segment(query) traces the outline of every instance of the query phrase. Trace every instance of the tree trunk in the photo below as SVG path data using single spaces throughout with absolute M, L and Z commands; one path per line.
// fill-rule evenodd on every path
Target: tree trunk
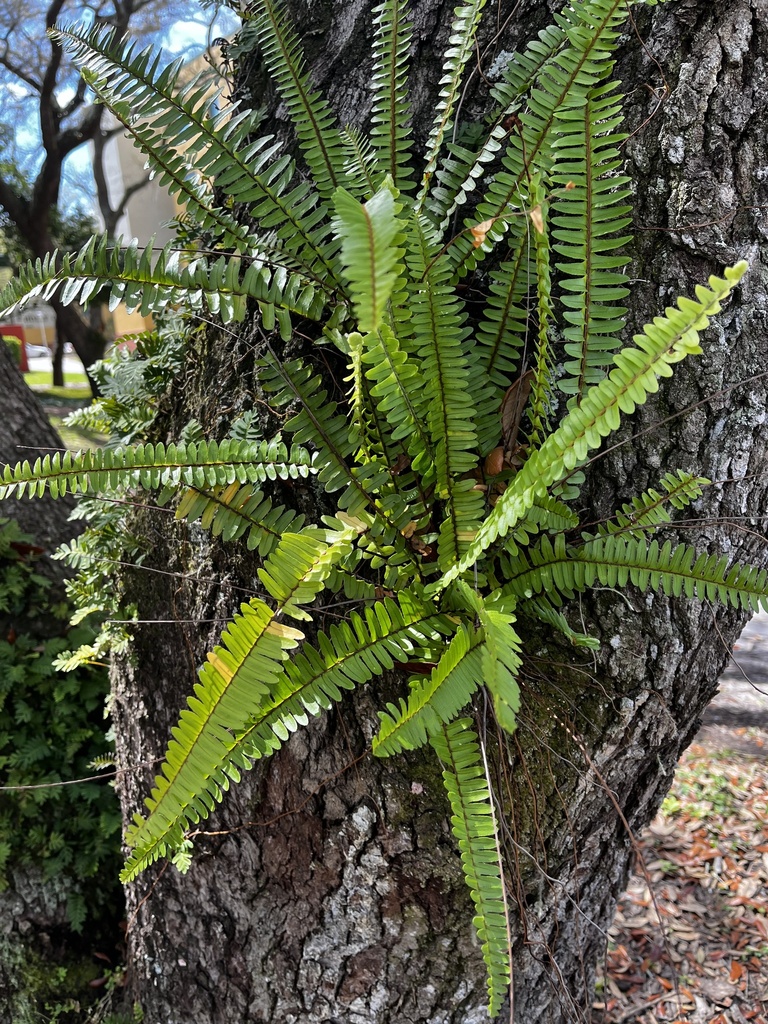
M 484 975 L 435 759 L 420 753 L 380 763 L 368 753 L 376 708 L 404 688 L 396 676 L 363 691 L 290 741 L 270 762 L 257 766 L 196 836 L 196 856 L 186 877 L 158 864 L 129 889 L 130 990 L 152 1024 L 197 1023 L 479 1024 L 486 1020 Z M 637 184 L 630 326 L 642 325 L 675 297 L 734 259 L 748 257 L 753 267 L 738 296 L 705 335 L 704 355 L 689 361 L 589 468 L 585 520 L 600 519 L 672 468 L 704 473 L 714 481 L 680 532 L 689 542 L 753 562 L 768 563 L 760 516 L 766 497 L 766 320 L 768 277 L 761 255 L 768 155 L 764 134 L 768 103 L 761 67 L 768 49 L 768 8 L 763 0 L 711 5 L 701 0 L 681 0 L 639 20 L 644 44 L 630 31 L 619 65 L 633 135 L 624 150 Z M 601 592 L 570 611 L 604 642 L 596 657 L 577 656 L 528 623 L 520 728 L 498 761 L 514 940 L 514 1018 L 522 1024 L 589 1019 L 595 965 L 632 857 L 632 837 L 652 816 L 667 790 L 679 755 L 691 740 L 744 616 L 692 602 L 643 596 L 630 589 L 625 597 Z M 249 554 L 208 544 L 199 531 L 141 513 L 158 572 L 130 570 L 124 582 L 143 619 L 176 621 L 138 626 L 133 661 L 121 660 L 113 669 L 119 758 L 127 766 L 161 755 L 199 664 L 255 577 Z M 169 439 L 191 415 L 217 437 L 254 394 L 253 336 L 207 338 L 192 348 L 185 377 L 163 422 Z M 327 86 L 343 121 L 364 118 L 370 5 L 330 0 L 309 10 L 296 0 L 318 85 Z M 417 67 L 415 135 L 422 137 L 433 106 L 451 4 L 420 0 L 415 9 Z M 509 50 L 540 26 L 539 3 L 522 4 L 498 45 Z M 120 792 L 127 821 L 141 802 L 152 772 L 123 775 Z M 476 75 L 464 109 L 474 113 L 483 79 Z M 312 498 L 296 486 L 282 495 L 297 504 Z
M 64 449 L 62 442 L 36 395 L 28 386 L 12 359 L 7 346 L 0 344 L 0 394 L 2 398 L 2 419 L 0 423 L 0 466 L 26 460 L 32 461 Z M 31 501 L 26 498 L 5 499 L 0 508 L 0 514 L 17 520 L 22 529 L 50 554 L 61 544 L 79 533 L 77 525 L 68 522 L 68 516 L 75 503 L 69 498 L 54 500 L 47 494 L 42 498 Z M 62 562 L 50 563 L 50 570 L 59 578 L 63 577 Z
M 56 339 L 52 357 L 52 382 L 54 387 L 64 387 L 63 361 L 65 341 L 64 337 L 57 328 L 56 335 Z
M 50 298 L 49 303 L 54 310 L 56 316 L 57 344 L 62 350 L 65 342 L 71 343 L 86 372 L 93 397 L 99 397 L 98 387 L 90 372 L 91 365 L 104 357 L 107 344 L 107 340 L 104 334 L 92 328 L 74 305 L 64 306 L 57 298 Z

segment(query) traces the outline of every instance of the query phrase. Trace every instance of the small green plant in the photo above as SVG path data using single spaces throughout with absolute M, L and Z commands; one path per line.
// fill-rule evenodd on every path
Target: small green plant
M 429 743 L 440 760 L 488 974 L 490 1013 L 498 1012 L 510 980 L 510 933 L 493 789 L 471 713 L 483 687 L 504 731 L 516 728 L 522 615 L 537 617 L 581 647 L 600 642 L 570 625 L 562 604 L 586 588 L 627 586 L 748 608 L 768 605 L 768 574 L 653 538 L 673 512 L 697 500 L 707 480 L 673 471 L 594 530 L 583 529 L 574 508 L 586 460 L 686 357 L 700 353 L 699 338 L 747 270 L 741 262 L 665 311 L 623 347 L 628 181 L 620 172 L 621 104 L 611 76 L 614 49 L 626 15 L 625 0 L 573 0 L 507 68 L 492 92 L 494 110 L 483 130 L 452 143 L 462 76 L 474 53 L 484 2 L 469 0 L 456 6 L 434 123 L 423 154 L 409 143 L 408 65 L 411 40 L 407 4 L 386 0 L 376 7 L 371 131 L 342 127 L 308 78 L 294 33 L 275 0 L 250 0 L 239 47 L 258 45 L 293 121 L 301 156 L 296 162 L 258 132 L 258 113 L 214 104 L 203 83 L 179 84 L 180 65 L 163 68 L 151 50 L 140 53 L 102 30 L 59 26 L 53 38 L 69 48 L 96 94 L 130 130 L 165 184 L 186 206 L 186 243 L 195 224 L 207 254 L 167 245 L 158 256 L 96 238 L 76 255 L 25 268 L 0 301 L 10 309 L 34 295 L 84 301 L 101 288 L 144 312 L 177 304 L 231 321 L 259 315 L 265 338 L 260 361 L 260 386 L 274 408 L 291 413 L 278 437 L 254 437 L 252 422 L 217 440 L 199 440 L 196 428 L 176 442 L 127 445 L 5 468 L 3 494 L 107 494 L 136 487 L 153 488 L 184 518 L 259 553 L 262 595 L 243 604 L 204 666 L 147 803 L 126 834 L 133 851 L 122 876 L 128 880 L 161 856 L 188 864 L 188 831 L 210 812 L 232 781 L 352 689 L 407 663 L 420 665 L 399 701 L 382 709 L 372 752 L 381 758 Z M 334 401 L 307 352 L 284 355 L 297 317 L 314 344 L 333 344 L 345 360 L 346 401 Z M 270 480 L 313 480 L 336 506 L 315 522 L 272 501 Z M 343 622 L 309 640 L 303 629 L 326 592 L 342 593 L 359 607 Z M 460 285 L 475 270 L 484 295 L 481 311 L 469 313 Z

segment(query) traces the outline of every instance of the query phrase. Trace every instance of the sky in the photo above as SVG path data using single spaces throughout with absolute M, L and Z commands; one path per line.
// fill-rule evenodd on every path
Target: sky
M 212 29 L 207 25 L 191 19 L 177 21 L 166 31 L 161 44 L 168 61 L 185 54 L 192 58 L 203 52 L 209 39 L 231 34 L 239 24 L 234 14 L 229 9 L 223 9 Z M 94 206 L 89 194 L 93 189 L 90 168 L 90 147 L 86 145 L 74 151 L 65 167 L 65 184 L 62 190 L 62 205 L 64 209 L 87 208 Z M 17 121 L 14 134 L 18 149 L 33 154 L 39 153 L 39 129 L 36 112 L 31 104 L 32 111 L 25 121 Z M 23 86 L 13 81 L 0 85 L 0 93 L 5 92 L 7 101 L 13 106 L 21 100 L 26 92 Z M 72 93 L 72 89 L 60 91 L 60 100 L 65 103 Z

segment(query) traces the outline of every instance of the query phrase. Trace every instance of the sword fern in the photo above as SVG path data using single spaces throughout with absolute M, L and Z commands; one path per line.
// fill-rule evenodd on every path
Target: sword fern
M 340 129 L 305 66 L 297 35 L 277 0 L 247 0 L 241 46 L 259 44 L 295 127 L 299 150 L 295 161 L 260 131 L 256 114 L 230 105 L 219 111 L 198 82 L 182 85 L 178 70 L 100 30 L 60 25 L 52 35 L 71 51 L 97 95 L 125 124 L 200 233 L 216 239 L 214 255 L 168 246 L 158 255 L 95 238 L 79 253 L 28 265 L 0 298 L 7 313 L 37 295 L 85 302 L 106 287 L 111 301 L 160 312 L 171 304 L 236 321 L 260 311 L 263 329 L 294 340 L 293 319 L 301 316 L 312 341 L 288 358 L 266 343 L 258 360 L 259 386 L 273 408 L 288 407 L 280 437 L 117 447 L 4 467 L 0 496 L 157 490 L 179 517 L 259 553 L 263 594 L 240 608 L 202 669 L 150 797 L 125 838 L 132 848 L 126 880 L 158 857 L 187 849 L 187 832 L 213 808 L 231 781 L 352 688 L 401 666 L 419 666 L 402 698 L 382 709 L 372 752 L 381 757 L 430 742 L 440 759 L 488 973 L 491 1012 L 497 1012 L 509 981 L 510 933 L 493 798 L 471 722 L 461 716 L 485 687 L 502 731 L 516 725 L 523 612 L 538 616 L 576 645 L 595 646 L 599 640 L 574 631 L 559 608 L 573 594 L 591 586 L 633 586 L 745 608 L 768 607 L 767 572 L 655 540 L 652 533 L 699 495 L 705 479 L 671 473 L 590 534 L 564 499 L 575 496 L 574 471 L 672 372 L 677 361 L 700 352 L 699 336 L 746 272 L 741 262 L 658 317 L 627 345 L 620 340 L 624 312 L 628 181 L 619 173 L 620 103 L 610 76 L 626 0 L 571 0 L 550 28 L 513 59 L 492 94 L 495 109 L 478 147 L 460 146 L 450 139 L 484 4 L 469 0 L 456 7 L 433 126 L 423 155 L 408 145 L 409 12 L 404 0 L 382 0 L 375 13 L 372 125 Z M 314 523 L 274 500 L 272 481 L 304 478 L 337 510 Z M 345 622 L 311 640 L 283 618 L 308 621 L 325 591 L 345 593 L 361 605 Z M 347 363 L 349 394 L 334 394 L 312 360 L 313 343 L 332 344 Z M 461 279 L 495 253 L 479 307 L 467 303 Z M 475 196 L 478 202 L 458 234 L 447 234 L 451 220 Z

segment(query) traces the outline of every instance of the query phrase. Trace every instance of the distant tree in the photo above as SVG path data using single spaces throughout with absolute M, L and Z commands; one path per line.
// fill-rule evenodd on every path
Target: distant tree
M 4 234 L 13 236 L 25 253 L 39 259 L 60 246 L 76 245 L 79 239 L 69 237 L 73 219 L 61 213 L 66 161 L 72 153 L 89 143 L 93 146 L 93 182 L 88 191 L 95 195 L 107 231 L 114 232 L 131 196 L 146 184 L 142 181 L 129 185 L 116 197 L 110 193 L 104 167 L 105 143 L 122 127 L 108 123 L 102 106 L 96 102 L 57 42 L 49 39 L 45 32 L 58 21 L 73 21 L 85 16 L 94 23 L 115 26 L 121 34 L 130 29 L 132 36 L 157 39 L 163 31 L 179 21 L 215 22 L 215 15 L 205 14 L 194 0 L 99 0 L 86 8 L 72 0 L 28 0 L 22 5 L 16 0 L 0 0 L 0 93 L 2 97 L 6 159 L 0 166 L 0 204 L 5 222 Z M 104 354 L 107 340 L 76 305 L 66 307 L 53 298 L 59 343 L 70 342 L 86 369 Z

